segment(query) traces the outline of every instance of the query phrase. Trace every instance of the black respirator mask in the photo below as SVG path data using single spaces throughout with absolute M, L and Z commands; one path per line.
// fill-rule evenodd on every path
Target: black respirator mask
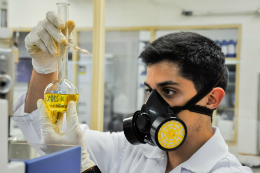
M 224 76 L 225 68 L 222 72 L 220 77 L 210 83 L 206 86 L 185 104 L 184 106 L 180 107 L 177 106 L 171 107 L 156 90 L 152 90 L 145 103 L 142 107 L 140 111 L 126 115 L 123 121 L 123 128 L 125 136 L 130 143 L 134 145 L 143 144 L 147 143 L 151 145 L 156 146 L 165 151 L 170 151 L 175 150 L 181 146 L 184 143 L 187 136 L 187 128 L 184 122 L 177 116 L 180 111 L 185 110 L 202 114 L 207 115 L 212 117 L 213 110 L 207 108 L 199 105 L 194 105 L 198 102 L 209 93 L 214 89 Z

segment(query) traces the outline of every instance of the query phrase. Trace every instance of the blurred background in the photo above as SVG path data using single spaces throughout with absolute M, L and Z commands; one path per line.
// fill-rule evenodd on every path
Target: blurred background
M 101 103 L 103 117 L 97 120 L 103 125 L 96 130 L 115 132 L 122 131 L 122 122 L 124 115 L 140 109 L 144 101 L 145 91 L 143 83 L 146 77 L 146 67 L 138 58 L 141 51 L 152 41 L 166 34 L 183 31 L 195 32 L 208 37 L 215 41 L 221 48 L 226 57 L 226 66 L 229 71 L 229 82 L 224 99 L 218 109 L 214 112 L 213 125 L 218 126 L 229 147 L 230 152 L 236 155 L 240 162 L 254 168 L 254 172 L 258 172 L 260 165 L 260 101 L 260 16 L 260 0 L 195 0 L 184 0 L 180 1 L 174 0 L 109 0 L 104 2 L 104 10 L 98 12 L 104 14 L 105 18 L 96 20 L 104 20 L 105 36 L 101 39 L 105 45 L 105 50 L 103 54 L 103 71 L 93 64 L 93 54 L 86 55 L 70 50 L 69 57 L 69 79 L 77 86 L 79 93 L 78 111 L 80 123 L 85 123 L 89 125 L 95 116 L 91 109 L 91 95 L 96 88 L 92 87 L 93 70 L 97 73 L 103 73 L 104 81 L 100 84 L 104 89 L 104 96 Z M 6 18 L 6 25 L 13 30 L 13 35 L 18 52 L 18 56 L 16 60 L 14 94 L 14 101 L 20 95 L 27 90 L 32 70 L 31 59 L 24 46 L 24 38 L 39 21 L 44 19 L 47 11 L 56 11 L 56 3 L 62 1 L 52 0 L 0 0 L 1 18 Z M 75 21 L 76 27 L 73 34 L 75 43 L 82 47 L 92 51 L 93 47 L 93 15 L 95 8 L 92 0 L 63 0 L 63 2 L 70 3 L 70 11 L 69 18 Z M 18 128 L 13 123 L 11 129 L 13 135 L 21 139 L 24 138 Z

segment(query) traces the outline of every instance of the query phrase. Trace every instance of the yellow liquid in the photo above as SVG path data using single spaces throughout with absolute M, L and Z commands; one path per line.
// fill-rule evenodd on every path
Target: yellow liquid
M 56 94 L 46 93 L 48 94 L 44 94 L 44 96 L 47 107 L 49 107 L 51 110 L 59 112 L 66 112 L 69 101 L 74 101 L 76 104 L 78 101 L 79 94 Z

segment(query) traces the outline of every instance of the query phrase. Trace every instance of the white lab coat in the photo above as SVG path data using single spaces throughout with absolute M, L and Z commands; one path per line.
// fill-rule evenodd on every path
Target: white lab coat
M 167 162 L 167 153 L 161 150 L 157 147 L 154 147 L 147 144 L 137 145 L 131 145 L 126 139 L 123 132 L 118 133 L 100 132 L 89 129 L 87 125 L 81 125 L 88 151 L 92 160 L 96 163 L 103 173 L 165 173 Z M 195 153 L 194 153 L 190 159 L 173 169 L 170 173 L 190 173 L 194 172 L 199 173 L 204 173 L 208 172 L 213 173 L 252 173 L 250 168 L 242 166 L 234 155 L 228 152 L 228 147 L 226 144 L 217 127 L 213 127 L 214 135 Z M 24 105 L 26 93 L 22 94 L 14 104 L 13 109 L 15 117 L 12 118 L 19 127 L 25 136 L 28 142 L 33 143 L 40 143 L 39 116 L 39 112 L 36 110 L 29 114 L 24 114 Z

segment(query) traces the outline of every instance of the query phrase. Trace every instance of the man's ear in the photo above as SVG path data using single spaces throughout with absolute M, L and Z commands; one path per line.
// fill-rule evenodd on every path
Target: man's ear
M 208 102 L 206 103 L 206 107 L 210 109 L 214 109 L 217 108 L 224 97 L 225 96 L 225 92 L 222 88 L 218 87 L 214 88 L 213 89 L 208 95 Z

